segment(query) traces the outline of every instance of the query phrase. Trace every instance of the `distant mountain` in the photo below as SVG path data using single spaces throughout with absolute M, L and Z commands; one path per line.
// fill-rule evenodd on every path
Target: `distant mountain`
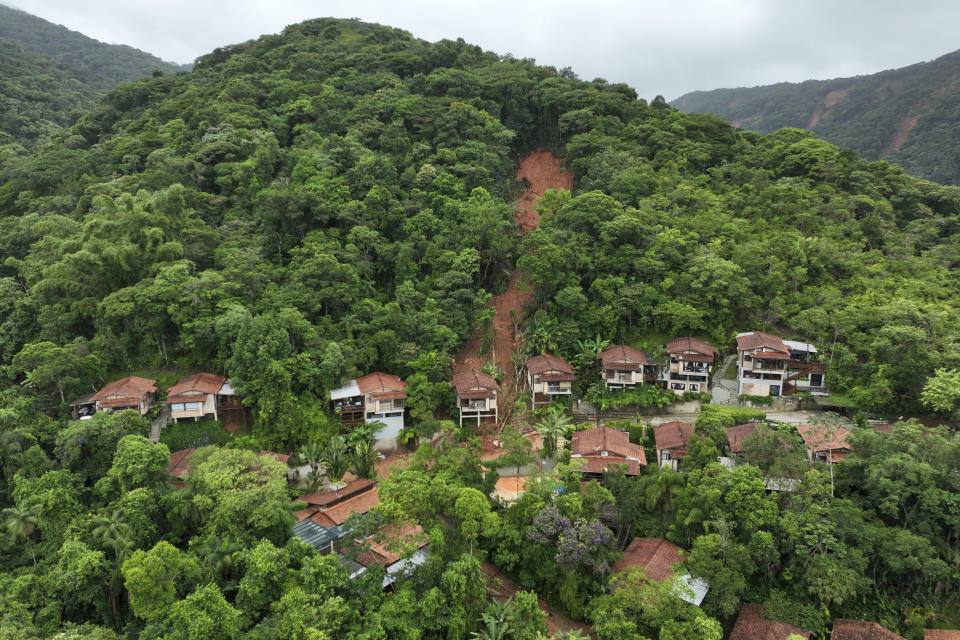
M 884 159 L 900 165 L 909 173 L 939 182 L 960 185 L 960 50 L 931 61 L 870 75 L 821 81 L 812 80 L 797 84 L 786 83 L 750 88 L 721 89 L 688 93 L 670 103 L 681 111 L 717 114 L 743 129 L 767 133 L 785 127 L 809 128 L 819 137 L 838 145 L 852 148 L 871 160 Z
M 96 104 L 99 97 L 121 83 L 133 81 L 150 75 L 157 70 L 167 73 L 175 73 L 183 69 L 130 46 L 105 44 L 22 11 L 0 5 L 0 145 L 16 142 L 29 146 L 49 132 L 70 125 L 84 112 Z

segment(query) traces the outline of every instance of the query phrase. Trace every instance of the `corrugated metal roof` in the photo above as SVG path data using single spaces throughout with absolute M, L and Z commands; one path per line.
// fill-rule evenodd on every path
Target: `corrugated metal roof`
M 318 550 L 329 548 L 332 543 L 340 538 L 340 528 L 337 526 L 327 528 L 323 527 L 309 519 L 304 519 L 293 526 L 293 533 L 307 544 L 311 545 Z
M 356 380 L 351 380 L 346 384 L 336 389 L 331 390 L 330 395 L 331 399 L 334 400 L 363 395 L 361 392 Z

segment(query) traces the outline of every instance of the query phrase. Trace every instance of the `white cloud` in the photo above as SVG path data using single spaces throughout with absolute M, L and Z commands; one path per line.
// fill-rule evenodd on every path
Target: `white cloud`
M 129 44 L 171 61 L 186 62 L 221 46 L 279 32 L 286 25 L 321 16 L 352 17 L 406 29 L 415 36 L 432 41 L 460 37 L 487 50 L 535 59 L 542 64 L 571 68 L 585 79 L 600 77 L 633 85 L 644 98 L 661 94 L 671 99 L 691 90 L 865 74 L 931 59 L 958 48 L 954 26 L 960 22 L 960 3 L 941 1 L 864 0 L 784 2 L 776 0 L 592 0 L 523 1 L 519 0 L 352 0 L 168 0 L 162 3 L 139 0 L 9 0 L 14 6 L 106 42 Z

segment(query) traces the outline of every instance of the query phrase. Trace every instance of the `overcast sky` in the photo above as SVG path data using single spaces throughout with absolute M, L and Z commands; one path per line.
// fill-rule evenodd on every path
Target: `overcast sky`
M 498 53 L 537 59 L 540 64 L 571 68 L 583 79 L 603 78 L 629 84 L 648 99 L 660 94 L 671 100 L 689 91 L 861 75 L 933 59 L 960 48 L 960 2 L 949 0 L 599 0 L 483 0 L 150 0 L 0 0 L 0 1 L 105 42 L 131 45 L 177 63 L 189 62 L 215 48 L 281 31 L 286 25 L 321 16 L 352 17 L 404 29 L 428 41 L 458 37 Z

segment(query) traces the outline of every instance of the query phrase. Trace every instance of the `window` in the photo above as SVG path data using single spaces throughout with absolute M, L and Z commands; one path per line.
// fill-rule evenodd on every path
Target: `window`
M 689 386 L 689 390 L 693 392 L 699 391 L 699 385 L 695 384 L 690 384 Z
M 176 403 L 171 406 L 171 410 L 175 412 L 192 411 L 198 411 L 201 407 L 201 403 L 197 402 L 191 403 Z

